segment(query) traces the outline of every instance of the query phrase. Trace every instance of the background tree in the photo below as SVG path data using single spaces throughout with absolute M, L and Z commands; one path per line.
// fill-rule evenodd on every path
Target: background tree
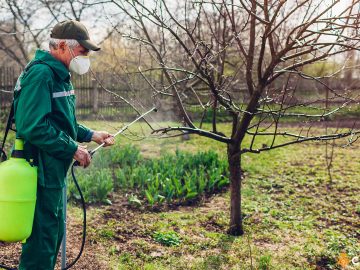
M 111 35 L 111 30 L 109 32 L 101 26 L 102 16 L 100 16 L 99 9 L 90 5 L 85 1 L 70 0 L 66 1 L 40 0 L 33 1 L 27 0 L 23 1 L 13 0 L 4 0 L 0 5 L 0 12 L 2 16 L 0 23 L 0 53 L 7 57 L 3 60 L 7 62 L 12 61 L 22 68 L 29 62 L 36 48 L 44 48 L 48 49 L 48 41 L 51 28 L 58 22 L 69 19 L 85 21 L 86 26 L 92 34 L 97 34 L 100 44 Z M 93 29 L 98 29 L 100 33 L 94 33 Z M 86 18 L 93 18 L 87 21 Z

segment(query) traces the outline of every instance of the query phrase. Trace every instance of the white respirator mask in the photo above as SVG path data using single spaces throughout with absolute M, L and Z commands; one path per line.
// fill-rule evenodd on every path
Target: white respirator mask
M 89 56 L 85 56 L 81 55 L 74 57 L 74 55 L 71 49 L 70 48 L 71 55 L 72 53 L 73 58 L 70 62 L 69 67 L 70 70 L 80 75 L 87 73 L 90 67 L 90 60 Z

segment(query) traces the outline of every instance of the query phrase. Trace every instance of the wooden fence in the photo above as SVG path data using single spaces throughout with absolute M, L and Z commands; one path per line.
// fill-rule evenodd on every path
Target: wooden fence
M 1 116 L 6 113 L 10 107 L 12 100 L 14 86 L 16 82 L 19 72 L 19 70 L 11 67 L 4 67 L 0 68 L 0 116 Z
M 76 96 L 77 116 L 80 118 L 90 118 L 109 119 L 116 118 L 120 120 L 126 120 L 134 116 L 135 112 L 131 109 L 129 105 L 122 101 L 114 95 L 104 90 L 105 88 L 127 99 L 131 93 L 124 83 L 119 83 L 118 78 L 113 78 L 112 74 L 96 73 L 97 80 L 93 79 L 92 75 L 89 73 L 82 76 L 74 75 L 71 80 L 74 86 Z M 11 67 L 0 67 L 0 117 L 2 118 L 6 116 L 9 112 L 13 96 L 13 90 L 21 70 Z
M 94 78 L 93 74 L 88 73 L 82 76 L 74 75 L 71 80 L 74 86 L 77 99 L 77 118 L 105 119 L 110 120 L 115 119 L 121 121 L 127 121 L 133 118 L 136 114 L 134 110 L 126 103 L 119 98 L 104 89 L 107 89 L 119 96 L 132 101 L 138 107 L 149 108 L 153 101 L 151 97 L 152 92 L 147 83 L 140 75 L 133 74 L 130 78 L 128 75 L 121 75 L 114 73 L 109 72 L 105 73 L 96 73 Z M 4 118 L 8 114 L 12 100 L 14 87 L 17 79 L 20 73 L 19 69 L 12 67 L 0 67 L 0 118 Z M 347 89 L 359 93 L 360 80 L 347 80 L 344 78 L 338 78 L 331 81 L 332 87 L 338 89 Z M 317 95 L 313 95 L 314 90 L 324 88 L 323 86 L 314 82 L 307 80 L 301 80 L 300 85 L 303 96 L 309 99 L 312 95 L 317 99 Z M 166 98 L 161 104 L 163 112 L 170 111 L 164 115 L 173 115 L 176 111 L 174 104 L 170 102 L 168 107 Z M 247 96 L 246 86 L 243 84 L 238 84 L 239 89 L 233 89 L 234 93 L 242 97 L 238 100 L 246 100 Z M 281 87 L 282 81 L 276 81 L 277 88 Z M 338 99 L 332 99 L 331 103 L 336 103 Z M 204 99 L 208 98 L 205 90 Z M 188 106 L 192 106 L 191 100 Z M 163 116 L 163 120 L 167 117 Z M 198 100 L 195 100 L 196 105 Z

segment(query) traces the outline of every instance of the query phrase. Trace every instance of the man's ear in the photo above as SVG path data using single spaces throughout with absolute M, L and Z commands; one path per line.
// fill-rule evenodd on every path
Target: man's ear
M 62 52 L 60 53 L 64 53 L 66 49 L 67 44 L 66 43 L 65 41 L 60 41 L 58 47 L 58 49 Z

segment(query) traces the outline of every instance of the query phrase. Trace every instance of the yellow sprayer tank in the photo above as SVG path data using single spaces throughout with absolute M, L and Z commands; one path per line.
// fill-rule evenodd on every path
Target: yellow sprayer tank
M 24 241 L 30 236 L 32 229 L 36 201 L 37 179 L 37 167 L 31 166 L 23 157 L 23 141 L 20 139 L 16 139 L 14 150 L 10 159 L 4 162 L 0 163 L 0 241 L 11 242 Z

